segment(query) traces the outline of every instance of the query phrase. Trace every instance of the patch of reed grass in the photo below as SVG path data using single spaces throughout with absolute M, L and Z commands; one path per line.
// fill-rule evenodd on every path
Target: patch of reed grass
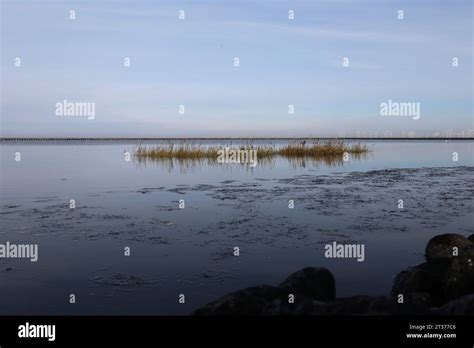
M 322 143 L 319 142 L 308 145 L 304 143 L 294 144 L 290 144 L 282 148 L 278 151 L 278 155 L 291 158 L 296 157 L 320 158 L 323 157 L 336 157 L 341 156 L 345 153 L 360 153 L 367 152 L 368 148 L 365 146 L 360 144 L 352 145 L 347 145 L 340 141 L 331 141 Z
M 308 144 L 305 142 L 290 144 L 280 147 L 273 145 L 243 145 L 229 148 L 237 150 L 256 150 L 258 160 L 272 158 L 279 156 L 287 158 L 331 159 L 332 158 L 342 157 L 344 153 L 359 155 L 369 152 L 367 145 L 358 144 L 348 145 L 341 141 L 327 141 Z M 224 149 L 226 146 L 203 146 L 199 144 L 163 144 L 165 145 L 144 146 L 140 145 L 135 149 L 134 153 L 138 160 L 169 160 L 173 159 L 182 160 L 191 160 L 200 161 L 204 160 L 217 161 L 219 151 Z

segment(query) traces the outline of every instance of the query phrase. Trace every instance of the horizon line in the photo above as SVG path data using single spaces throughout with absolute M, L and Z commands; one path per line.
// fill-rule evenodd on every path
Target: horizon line
M 115 141 L 119 140 L 136 141 L 172 140 L 235 140 L 474 140 L 474 137 L 0 137 L 0 142 L 19 141 Z

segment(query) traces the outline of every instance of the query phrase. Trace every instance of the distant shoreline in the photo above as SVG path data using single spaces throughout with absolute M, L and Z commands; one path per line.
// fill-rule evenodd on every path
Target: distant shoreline
M 40 142 L 51 141 L 131 141 L 233 141 L 231 140 L 240 141 L 279 141 L 318 140 L 343 140 L 374 141 L 378 140 L 387 141 L 399 141 L 430 140 L 428 141 L 436 140 L 441 141 L 445 140 L 468 141 L 474 141 L 474 137 L 389 137 L 391 138 L 383 137 L 119 137 L 115 138 L 111 137 L 92 137 L 88 138 L 84 137 L 1 137 L 0 142 L 17 142 L 36 141 Z

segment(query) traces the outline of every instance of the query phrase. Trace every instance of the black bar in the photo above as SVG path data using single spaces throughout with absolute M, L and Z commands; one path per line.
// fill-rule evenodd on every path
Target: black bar
M 211 344 L 247 343 L 266 344 L 377 344 L 402 344 L 431 346 L 441 344 L 448 346 L 460 345 L 473 347 L 474 333 L 473 317 L 464 316 L 460 317 L 392 316 L 310 317 L 227 317 L 161 316 L 0 316 L 0 347 L 7 348 L 12 345 L 21 345 L 94 344 L 194 344 L 198 343 Z M 48 342 L 48 338 L 18 338 L 19 326 L 28 323 L 38 325 L 55 325 L 55 342 Z M 429 332 L 443 334 L 456 334 L 456 338 L 407 338 L 407 334 L 425 334 Z M 409 329 L 409 325 L 432 325 L 432 329 L 419 330 Z M 455 325 L 455 329 L 442 329 L 442 325 Z

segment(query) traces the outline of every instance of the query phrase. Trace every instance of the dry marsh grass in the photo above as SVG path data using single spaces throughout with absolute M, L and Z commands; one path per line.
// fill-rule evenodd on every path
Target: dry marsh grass
M 289 144 L 283 146 L 267 145 L 256 145 L 250 144 L 235 146 L 205 146 L 198 144 L 169 144 L 146 146 L 139 145 L 135 150 L 134 154 L 138 161 L 147 161 L 145 160 L 158 161 L 174 160 L 183 161 L 195 161 L 200 162 L 207 161 L 208 163 L 217 162 L 219 151 L 227 147 L 236 150 L 256 150 L 258 161 L 278 157 L 283 157 L 289 159 L 309 159 L 327 161 L 335 161 L 342 160 L 342 156 L 346 153 L 356 156 L 360 156 L 369 152 L 369 148 L 365 145 L 359 144 L 346 144 L 341 141 L 326 141 L 307 144 L 304 142 Z

